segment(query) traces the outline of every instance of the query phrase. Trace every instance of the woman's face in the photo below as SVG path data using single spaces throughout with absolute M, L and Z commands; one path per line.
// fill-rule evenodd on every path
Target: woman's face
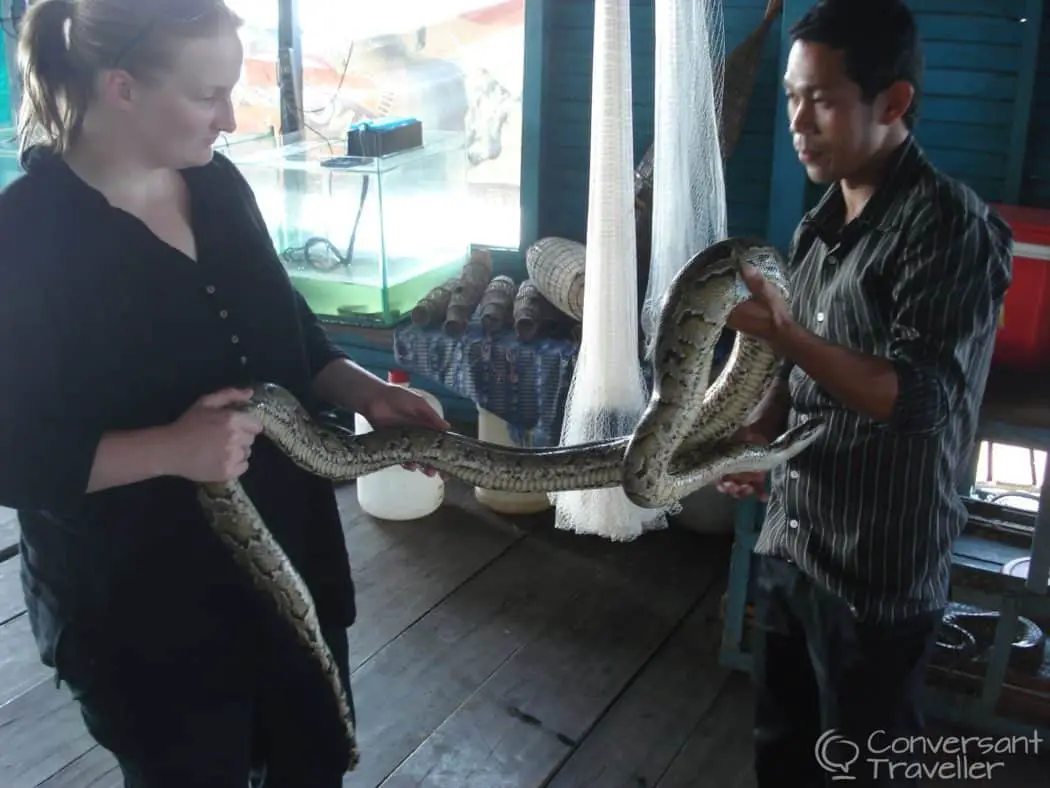
M 221 133 L 232 133 L 237 128 L 230 94 L 240 77 L 243 55 L 241 41 L 234 31 L 212 37 L 189 40 L 182 45 L 175 58 L 171 69 L 147 83 L 136 81 L 131 88 L 130 99 L 124 106 L 131 139 L 140 151 L 140 155 L 152 165 L 177 169 L 207 164 L 211 160 L 213 144 Z

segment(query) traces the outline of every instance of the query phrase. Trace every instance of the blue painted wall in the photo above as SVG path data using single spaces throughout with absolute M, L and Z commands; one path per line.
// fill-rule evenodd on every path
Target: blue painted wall
M 912 0 L 926 51 L 925 93 L 916 135 L 935 164 L 968 183 L 989 201 L 1050 205 L 1050 34 L 1040 12 L 1043 0 Z M 594 0 L 543 0 L 544 67 L 540 104 L 540 164 L 536 234 L 585 239 Z M 801 214 L 823 190 L 809 183 L 791 150 L 779 84 L 786 48 L 786 26 L 808 8 L 811 0 L 786 0 L 781 22 L 770 31 L 742 139 L 727 171 L 730 233 L 763 235 L 785 246 Z M 637 160 L 652 140 L 653 108 L 653 0 L 631 0 L 635 151 Z M 759 23 L 766 0 L 724 0 L 727 48 L 735 46 Z
M 1021 188 L 1022 204 L 1050 209 L 1050 10 L 1044 6 L 1041 34 L 1039 39 L 1038 62 L 1035 77 L 1025 163 Z
M 545 63 L 541 96 L 541 166 L 537 229 L 540 237 L 553 235 L 585 240 L 589 161 L 591 79 L 594 11 L 594 0 L 543 0 Z M 727 172 L 730 227 L 732 234 L 765 233 L 776 93 L 778 44 L 775 29 L 769 34 L 752 104 L 739 145 Z M 639 160 L 653 140 L 654 104 L 654 36 L 652 0 L 631 0 L 632 72 L 635 160 Z M 726 0 L 725 27 L 727 50 L 737 45 L 761 21 L 766 0 Z

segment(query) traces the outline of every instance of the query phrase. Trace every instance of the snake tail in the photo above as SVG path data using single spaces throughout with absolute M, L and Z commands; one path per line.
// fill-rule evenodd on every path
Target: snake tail
M 261 522 L 261 517 L 240 483 L 233 481 L 224 483 L 207 483 L 199 485 L 198 495 L 213 528 L 256 587 L 273 601 L 280 616 L 291 624 L 299 640 L 317 660 L 333 691 L 349 745 L 350 769 L 354 769 L 360 760 L 355 728 L 345 689 L 334 658 L 324 638 L 311 595 L 303 579 L 268 529 L 248 527 L 254 522 Z

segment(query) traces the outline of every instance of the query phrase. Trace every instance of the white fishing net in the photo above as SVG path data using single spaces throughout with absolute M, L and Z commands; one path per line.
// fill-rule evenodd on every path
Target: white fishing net
M 566 403 L 561 439 L 563 446 L 630 435 L 647 404 L 648 394 L 642 373 L 638 323 L 637 248 L 634 202 L 630 0 L 596 0 L 594 29 L 589 196 L 581 346 Z M 656 123 L 654 143 L 654 236 L 650 282 L 643 312 L 643 328 L 650 339 L 670 281 L 696 251 L 725 236 L 725 191 L 717 120 L 722 99 L 724 41 L 721 0 L 656 0 Z M 558 528 L 626 542 L 651 529 L 666 527 L 665 511 L 641 509 L 630 502 L 621 488 L 551 493 Z
M 649 282 L 642 309 L 642 326 L 646 340 L 646 359 L 651 357 L 661 307 L 671 282 L 693 255 L 727 237 L 727 211 L 723 153 L 720 140 L 720 123 L 724 91 L 725 34 L 723 0 L 655 0 L 655 105 L 652 236 Z
M 594 30 L 588 221 L 585 252 L 585 282 L 581 345 L 566 403 L 562 434 L 563 446 L 631 434 L 648 400 L 639 358 L 638 305 L 633 185 L 633 120 L 630 47 L 629 0 L 596 0 Z M 617 540 L 629 540 L 641 533 L 653 515 L 631 504 L 621 488 L 603 490 L 574 491 L 551 494 L 557 528 L 601 535 Z

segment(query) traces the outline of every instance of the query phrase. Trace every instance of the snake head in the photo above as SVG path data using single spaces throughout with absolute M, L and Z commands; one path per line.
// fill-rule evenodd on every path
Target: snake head
M 263 382 L 252 386 L 252 395 L 250 399 L 250 407 L 263 407 L 276 405 L 281 409 L 290 413 L 295 413 L 303 410 L 302 406 L 296 397 L 286 389 L 278 384 L 270 382 Z
M 769 449 L 774 452 L 789 452 L 791 457 L 799 454 L 822 436 L 827 426 L 825 418 L 821 416 L 810 416 L 809 418 L 786 431 L 769 445 Z

